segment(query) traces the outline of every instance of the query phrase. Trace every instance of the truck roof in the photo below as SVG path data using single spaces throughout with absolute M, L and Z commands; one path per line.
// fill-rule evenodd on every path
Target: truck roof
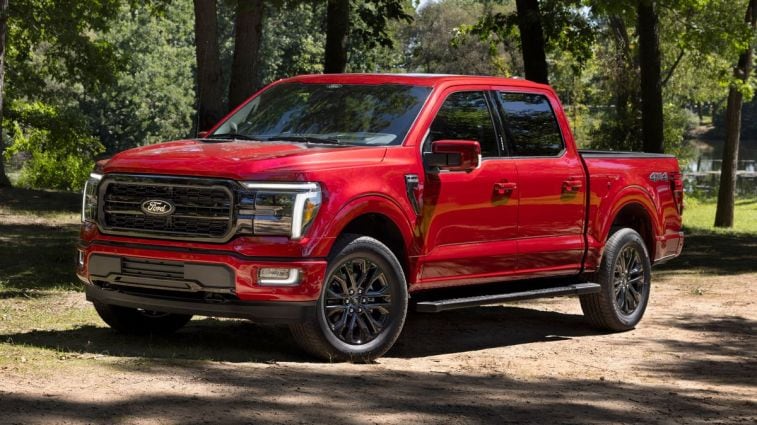
M 485 84 L 514 86 L 535 88 L 550 89 L 549 86 L 524 79 L 474 75 L 433 74 L 415 73 L 346 73 L 342 74 L 318 74 L 302 75 L 280 80 L 280 82 L 327 83 L 362 84 L 402 84 L 435 87 L 440 85 L 459 84 Z

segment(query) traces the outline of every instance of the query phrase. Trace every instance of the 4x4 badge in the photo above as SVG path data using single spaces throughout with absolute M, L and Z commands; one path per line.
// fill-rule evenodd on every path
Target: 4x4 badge
M 171 202 L 164 200 L 155 199 L 143 201 L 141 205 L 141 209 L 145 214 L 152 215 L 156 215 L 161 216 L 168 215 L 174 212 L 175 206 Z

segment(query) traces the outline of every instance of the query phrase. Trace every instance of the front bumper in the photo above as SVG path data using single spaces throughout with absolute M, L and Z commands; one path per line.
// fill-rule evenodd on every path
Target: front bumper
M 314 315 L 316 303 L 315 301 L 305 302 L 241 302 L 212 303 L 142 296 L 124 293 L 117 290 L 104 289 L 94 285 L 86 285 L 86 297 L 88 301 L 118 306 L 170 313 L 248 319 L 261 323 L 301 323 Z
M 78 247 L 77 276 L 85 283 L 88 300 L 127 307 L 174 313 L 247 318 L 257 321 L 297 322 L 311 312 L 320 294 L 327 264 L 324 258 L 249 257 L 230 250 L 206 250 L 196 247 L 172 247 L 96 240 L 87 244 L 81 243 Z M 299 283 L 285 286 L 261 285 L 258 281 L 258 270 L 265 268 L 293 268 L 299 270 Z

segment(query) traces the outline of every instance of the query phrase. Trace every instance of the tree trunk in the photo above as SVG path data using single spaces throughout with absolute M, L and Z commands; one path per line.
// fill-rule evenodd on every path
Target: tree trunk
M 216 0 L 194 0 L 195 28 L 195 40 L 197 68 L 198 126 L 198 130 L 208 130 L 223 117 L 225 110 L 223 103 L 223 86 L 218 43 Z
M 525 78 L 532 81 L 541 83 L 548 84 L 548 69 L 546 60 L 545 45 L 545 41 L 541 21 L 538 0 L 516 0 L 518 20 L 525 74 Z
M 610 72 L 616 73 L 612 78 L 616 85 L 615 90 L 615 106 L 618 123 L 624 132 L 628 133 L 629 128 L 633 125 L 633 111 L 629 111 L 629 106 L 633 99 L 637 94 L 635 90 L 635 82 L 637 75 L 635 71 L 635 64 L 631 52 L 631 45 L 626 26 L 624 20 L 618 16 L 614 15 L 609 18 L 610 32 L 614 42 L 616 51 L 615 58 L 615 69 Z M 630 84 L 633 80 L 634 84 Z
M 10 187 L 10 182 L 5 172 L 4 160 L 5 144 L 3 136 L 3 130 L 2 126 L 4 93 L 4 81 L 5 71 L 4 66 L 7 26 L 8 0 L 0 0 L 0 187 Z
M 261 43 L 262 29 L 262 21 L 264 9 L 263 0 L 238 0 L 235 21 L 235 38 L 234 53 L 229 88 L 229 108 L 232 109 L 239 105 L 259 87 L 258 72 L 258 57 Z
M 643 150 L 647 152 L 660 153 L 664 151 L 662 90 L 661 77 L 661 59 L 659 43 L 659 26 L 655 0 L 638 0 L 637 9 L 637 30 L 639 41 L 639 53 L 641 96 L 642 126 Z
M 717 206 L 714 227 L 733 227 L 734 212 L 736 177 L 741 128 L 741 115 L 743 103 L 743 95 L 735 84 L 730 85 L 725 121 L 726 131 Z M 747 81 L 752 71 L 752 47 L 750 43 L 744 52 L 740 55 L 738 64 L 734 69 L 734 76 L 743 82 Z M 746 14 L 745 21 L 750 24 L 753 32 L 757 26 L 757 0 L 750 0 Z
M 341 73 L 345 72 L 347 63 L 347 47 L 350 17 L 350 0 L 328 0 L 327 6 L 326 27 L 326 38 L 324 72 L 327 73 Z

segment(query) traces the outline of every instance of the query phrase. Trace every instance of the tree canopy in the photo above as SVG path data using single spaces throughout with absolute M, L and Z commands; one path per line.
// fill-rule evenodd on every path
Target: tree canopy
M 745 48 L 752 49 L 754 33 L 743 19 L 748 0 L 438 0 L 420 7 L 409 0 L 156 0 L 145 2 L 118 0 L 59 2 L 48 0 L 9 0 L 4 65 L 2 157 L 23 168 L 14 178 L 17 184 L 38 187 L 79 188 L 96 158 L 131 147 L 195 135 L 262 86 L 279 78 L 305 73 L 336 72 L 422 72 L 521 76 L 551 83 L 562 97 L 580 145 L 604 148 L 642 150 L 646 139 L 657 139 L 655 149 L 679 154 L 685 151 L 684 134 L 707 116 L 723 117 L 729 88 L 735 86 L 748 102 L 754 89 L 754 77 L 736 78 L 732 70 Z M 648 137 L 649 107 L 659 126 Z M 658 70 L 648 74 L 649 64 L 658 60 Z

